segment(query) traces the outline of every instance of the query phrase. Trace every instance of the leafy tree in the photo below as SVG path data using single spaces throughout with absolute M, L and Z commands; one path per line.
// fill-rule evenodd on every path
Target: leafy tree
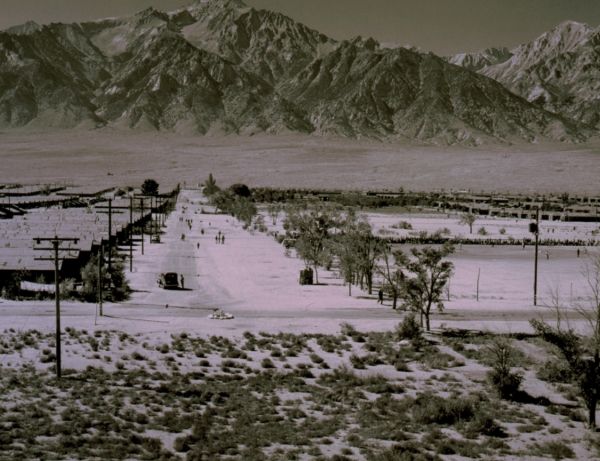
M 512 367 L 517 365 L 516 352 L 507 339 L 503 338 L 496 338 L 487 348 L 492 358 L 492 369 L 488 374 L 488 378 L 502 399 L 514 399 L 517 395 L 523 376 L 512 371 Z
M 219 191 L 211 196 L 211 202 L 216 208 L 224 213 L 230 214 L 243 222 L 246 228 L 251 225 L 252 220 L 257 213 L 257 209 L 254 203 L 248 198 L 235 195 L 231 190 L 225 190 L 223 191 Z
M 207 179 L 204 184 L 204 187 L 203 192 L 205 196 L 209 197 L 213 195 L 220 190 L 212 173 L 209 173 L 209 175 Z
M 338 258 L 340 269 L 344 282 L 348 284 L 348 295 L 352 296 L 352 286 L 355 282 L 358 270 L 358 261 L 355 252 L 354 253 L 352 242 L 349 241 L 351 237 L 345 236 L 337 242 L 334 250 Z
M 596 410 L 600 395 L 600 257 L 596 257 L 591 264 L 586 266 L 584 273 L 590 292 L 586 303 L 575 307 L 576 311 L 588 322 L 588 332 L 579 332 L 561 322 L 562 318 L 566 317 L 560 307 L 556 307 L 557 325 L 552 326 L 542 320 L 533 319 L 530 323 L 536 332 L 546 341 L 554 345 L 568 364 L 573 378 L 579 389 L 580 396 L 583 400 L 588 411 L 588 426 L 594 430 L 596 426 Z
M 417 343 L 422 339 L 422 329 L 420 325 L 416 321 L 413 311 L 405 316 L 402 322 L 397 326 L 395 331 L 397 336 L 398 340 L 404 340 L 406 339 L 414 341 Z
M 397 302 L 403 291 L 406 280 L 406 277 L 402 269 L 405 267 L 408 261 L 406 255 L 401 251 L 396 251 L 392 252 L 391 247 L 388 245 L 383 248 L 382 256 L 383 260 L 383 265 L 378 266 L 378 271 L 383 279 L 383 288 L 389 295 L 392 299 L 393 304 L 392 307 L 395 311 L 397 307 Z
M 247 185 L 238 183 L 237 183 L 230 186 L 229 189 L 233 194 L 240 197 L 249 198 L 251 197 L 252 193 L 250 189 Z
M 98 292 L 98 259 L 96 255 L 93 255 L 85 266 L 81 269 L 82 287 L 82 294 L 84 298 L 89 301 L 97 300 Z
M 247 198 L 237 196 L 233 203 L 232 213 L 237 219 L 244 223 L 244 227 L 246 228 L 250 226 L 254 217 L 255 217 L 257 213 L 257 209 L 255 205 L 252 201 Z
M 464 213 L 461 217 L 459 221 L 459 224 L 469 225 L 470 233 L 472 234 L 473 225 L 476 220 L 476 216 L 472 213 Z
M 114 301 L 121 301 L 126 299 L 131 291 L 124 273 L 124 268 L 116 250 L 113 254 L 112 271 L 110 275 L 107 271 L 107 266 L 103 264 L 101 277 L 103 278 L 103 299 Z M 81 269 L 81 274 L 83 286 L 82 295 L 88 301 L 98 301 L 98 257 L 94 254 L 85 266 Z
M 273 225 L 276 225 L 279 215 L 282 211 L 282 207 L 281 204 L 277 203 L 269 203 L 267 207 L 267 211 L 272 220 Z
M 440 249 L 428 247 L 420 249 L 414 247 L 411 251 L 412 259 L 407 257 L 401 261 L 403 265 L 413 276 L 406 281 L 403 295 L 404 306 L 419 313 L 422 328 L 425 320 L 425 330 L 430 331 L 430 315 L 433 304 L 437 305 L 439 311 L 444 310 L 443 297 L 443 291 L 448 282 L 453 270 L 453 263 L 443 260 L 455 250 L 452 245 L 446 244 Z
M 210 202 L 219 210 L 223 213 L 231 214 L 233 209 L 235 198 L 232 192 L 227 190 L 221 191 L 219 190 L 210 196 Z
M 288 208 L 286 219 L 284 225 L 288 237 L 292 238 L 296 238 L 295 247 L 298 254 L 304 261 L 307 267 L 312 267 L 314 270 L 317 284 L 319 283 L 318 278 L 318 266 L 323 265 L 331 260 L 331 246 L 328 241 L 332 231 L 339 226 L 339 212 L 333 207 L 318 203 L 308 207 L 302 207 L 296 206 Z
M 19 297 L 20 291 L 20 287 L 21 281 L 25 280 L 29 274 L 27 271 L 16 271 L 6 277 L 0 278 L 0 289 L 1 297 L 7 299 L 15 299 Z
M 153 179 L 145 179 L 141 187 L 142 194 L 145 195 L 153 196 L 158 194 L 159 189 L 159 185 L 157 181 Z
M 341 230 L 340 234 L 336 236 L 335 240 L 332 246 L 335 256 L 337 256 L 341 274 L 348 285 L 348 293 L 351 297 L 352 289 L 352 285 L 357 281 L 359 269 L 355 245 L 356 220 L 356 216 L 352 208 L 346 212 L 345 218 L 341 222 Z
M 366 221 L 360 221 L 357 225 L 354 234 L 354 243 L 358 264 L 358 268 L 361 287 L 363 286 L 363 281 L 366 282 L 368 293 L 372 295 L 373 277 L 377 268 L 377 260 L 381 255 L 385 247 L 384 242 L 380 239 L 373 235 L 371 225 Z

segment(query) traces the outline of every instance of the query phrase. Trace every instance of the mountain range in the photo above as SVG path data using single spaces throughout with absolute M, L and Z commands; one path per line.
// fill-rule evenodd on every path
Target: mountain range
M 242 134 L 295 132 L 388 140 L 415 140 L 430 143 L 475 145 L 490 142 L 582 141 L 600 128 L 600 104 L 598 100 L 600 41 L 597 30 L 575 23 L 564 23 L 531 43 L 512 49 L 490 49 L 483 52 L 444 57 L 407 48 L 386 48 L 371 38 L 336 41 L 279 13 L 247 7 L 241 0 L 201 0 L 174 12 L 164 12 L 149 8 L 133 16 L 78 23 L 41 25 L 31 22 L 0 32 L 0 127 L 96 127 L 109 126 L 140 130 L 158 130 L 204 134 L 238 133 Z
M 455 55 L 448 60 L 452 63 L 458 64 L 498 81 L 510 90 L 538 106 L 555 113 L 559 113 L 580 123 L 599 129 L 600 125 L 600 28 L 595 29 L 583 24 L 571 21 L 566 21 L 529 43 L 523 44 L 512 50 L 502 49 L 491 49 L 480 53 Z

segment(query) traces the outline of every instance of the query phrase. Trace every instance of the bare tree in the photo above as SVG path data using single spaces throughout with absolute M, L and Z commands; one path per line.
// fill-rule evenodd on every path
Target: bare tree
M 580 395 L 583 400 L 588 411 L 588 424 L 590 428 L 596 428 L 596 410 L 600 394 L 600 257 L 596 257 L 591 263 L 586 265 L 584 273 L 589 290 L 589 295 L 583 303 L 573 306 L 575 310 L 587 323 L 588 328 L 587 332 L 578 332 L 570 326 L 568 320 L 558 300 L 553 301 L 553 307 L 556 311 L 556 327 L 540 319 L 532 319 L 530 323 L 536 332 L 546 341 L 556 346 L 568 364 L 573 378 L 579 389 Z M 560 322 L 566 318 L 567 322 Z
M 473 225 L 476 220 L 476 215 L 473 215 L 475 214 L 469 212 L 462 215 L 459 221 L 459 224 L 463 224 L 468 225 L 470 230 L 470 234 L 472 234 Z

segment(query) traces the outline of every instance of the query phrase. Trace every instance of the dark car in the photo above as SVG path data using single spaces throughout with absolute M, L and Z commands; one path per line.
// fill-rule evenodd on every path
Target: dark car
M 158 285 L 165 289 L 175 289 L 179 288 L 178 278 L 178 274 L 174 272 L 169 272 L 165 273 L 161 273 L 158 280 Z

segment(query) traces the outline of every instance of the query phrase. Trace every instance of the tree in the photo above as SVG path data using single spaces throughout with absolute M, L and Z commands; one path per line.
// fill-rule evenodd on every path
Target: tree
M 476 220 L 476 216 L 472 213 L 469 212 L 462 215 L 459 221 L 459 224 L 464 224 L 469 226 L 470 232 L 472 235 L 472 231 L 473 225 Z
M 207 179 L 204 184 L 204 187 L 203 192 L 205 196 L 209 197 L 213 195 L 221 189 L 217 186 L 217 185 L 212 173 L 209 173 L 209 175 Z
M 246 228 L 250 226 L 254 217 L 255 217 L 257 213 L 257 209 L 254 203 L 249 199 L 245 197 L 241 197 L 237 196 L 233 203 L 232 214 L 239 220 L 244 223 L 244 227 Z
M 338 260 L 340 272 L 344 280 L 348 285 L 348 293 L 350 297 L 352 292 L 351 288 L 357 279 L 358 269 L 358 259 L 356 254 L 355 245 L 356 216 L 353 209 L 349 209 L 346 213 L 344 219 L 340 220 L 341 233 L 337 235 L 333 244 L 333 251 Z
M 233 204 L 235 200 L 232 192 L 227 190 L 222 191 L 220 190 L 210 195 L 210 203 L 214 205 L 216 209 L 222 211 L 220 212 L 225 213 L 232 214 Z
M 126 279 L 122 262 L 118 258 L 119 256 L 116 251 L 114 253 L 111 274 L 107 273 L 107 268 L 105 264 L 102 269 L 103 287 L 103 299 L 107 299 L 113 301 L 121 301 L 127 298 L 131 290 Z M 98 301 L 98 257 L 93 255 L 85 266 L 81 270 L 81 275 L 83 287 L 82 294 L 85 300 L 90 301 Z
M 153 196 L 158 194 L 159 189 L 159 185 L 157 181 L 153 179 L 145 179 L 141 187 L 142 194 L 144 195 Z
M 254 203 L 248 198 L 235 195 L 231 190 L 225 190 L 223 191 L 219 191 L 211 196 L 211 202 L 216 208 L 224 213 L 230 214 L 243 222 L 245 227 L 250 226 L 254 217 L 257 213 L 257 209 Z
M 513 399 L 517 396 L 523 377 L 520 373 L 513 372 L 511 369 L 517 365 L 517 355 L 515 350 L 506 338 L 495 338 L 487 348 L 492 360 L 492 368 L 488 373 L 488 379 L 503 399 Z
M 247 198 L 251 197 L 252 193 L 250 189 L 247 185 L 239 183 L 237 183 L 230 186 L 229 189 L 234 195 Z
M 439 249 L 427 247 L 421 249 L 415 248 L 411 249 L 412 259 L 407 257 L 402 263 L 405 268 L 414 275 L 406 281 L 404 290 L 402 294 L 405 307 L 419 313 L 422 328 L 425 319 L 425 329 L 430 332 L 430 315 L 433 304 L 437 305 L 438 311 L 443 311 L 444 307 L 443 300 L 443 291 L 448 282 L 453 270 L 453 263 L 443 260 L 455 250 L 451 244 L 446 244 Z
M 392 252 L 391 247 L 388 245 L 384 247 L 382 254 L 383 260 L 383 266 L 378 266 L 378 271 L 383 279 L 383 289 L 388 292 L 389 295 L 392 299 L 392 307 L 395 311 L 397 307 L 397 302 L 403 291 L 406 277 L 402 269 L 408 263 L 406 255 L 401 251 Z M 389 261 L 393 258 L 393 262 Z
M 546 341 L 556 346 L 562 356 L 569 366 L 573 378 L 579 389 L 579 393 L 588 411 L 588 424 L 593 430 L 596 426 L 596 410 L 600 395 L 600 257 L 596 257 L 592 263 L 586 266 L 584 273 L 590 292 L 585 303 L 574 307 L 588 324 L 588 332 L 579 332 L 561 322 L 562 318 L 567 319 L 563 312 L 558 301 L 554 307 L 556 310 L 557 322 L 556 326 L 552 326 L 542 320 L 532 319 L 530 322 L 535 331 Z
M 314 270 L 317 284 L 319 283 L 318 278 L 318 266 L 326 263 L 331 260 L 330 246 L 328 240 L 330 236 L 330 232 L 339 225 L 339 214 L 337 210 L 330 206 L 318 203 L 307 207 L 294 206 L 288 208 L 284 227 L 289 238 L 295 238 L 295 247 L 298 254 L 304 261 L 307 267 L 312 267 Z
M 354 284 L 356 277 L 358 265 L 358 261 L 354 252 L 352 242 L 349 242 L 350 237 L 344 236 L 337 244 L 335 248 L 335 252 L 338 258 L 341 275 L 343 276 L 344 282 L 348 284 L 348 295 L 352 296 L 352 285 Z
M 278 217 L 282 210 L 282 208 L 281 204 L 277 203 L 269 203 L 267 207 L 267 211 L 272 220 L 273 225 L 277 224 Z
M 377 260 L 381 255 L 385 246 L 382 240 L 373 235 L 371 225 L 365 220 L 358 222 L 354 234 L 354 245 L 357 259 L 358 273 L 362 288 L 364 282 L 366 281 L 368 293 L 372 295 L 373 277 L 377 267 Z

